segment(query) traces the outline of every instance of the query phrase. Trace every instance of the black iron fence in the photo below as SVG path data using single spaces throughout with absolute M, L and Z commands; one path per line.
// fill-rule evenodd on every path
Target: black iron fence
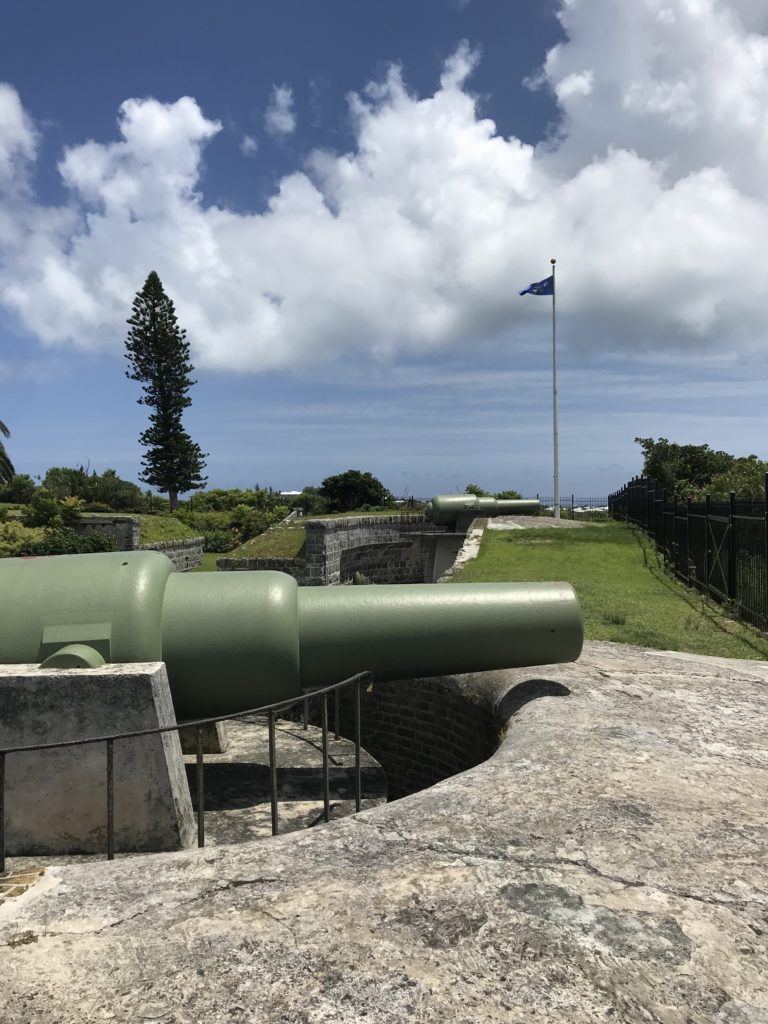
M 302 706 L 303 729 L 308 730 L 310 701 L 319 701 L 322 738 L 323 819 L 326 823 L 330 817 L 330 779 L 328 745 L 329 725 L 328 695 L 334 694 L 334 737 L 339 741 L 341 691 L 349 687 L 354 688 L 354 726 L 355 766 L 354 770 L 355 808 L 360 812 L 362 795 L 361 748 L 361 687 L 373 681 L 372 673 L 364 671 L 332 685 L 300 697 L 228 715 L 183 722 L 164 727 L 59 742 L 0 748 L 0 876 L 5 872 L 5 778 L 6 758 L 10 755 L 81 746 L 96 743 L 105 744 L 106 803 L 104 808 L 106 827 L 106 855 L 109 860 L 115 859 L 115 818 L 114 781 L 115 741 L 132 739 L 192 728 L 196 729 L 196 807 L 198 847 L 205 846 L 205 805 L 203 727 L 220 722 L 259 716 L 265 718 L 268 732 L 271 817 L 272 835 L 278 835 L 279 829 L 275 722 L 280 714 Z
M 763 632 L 768 631 L 768 475 L 766 475 L 765 496 L 760 500 L 740 500 L 733 492 L 727 501 L 713 501 L 708 497 L 701 501 L 668 496 L 652 478 L 637 478 L 609 496 L 611 517 L 634 523 L 653 539 L 667 566 L 680 580 L 726 606 L 735 615 Z

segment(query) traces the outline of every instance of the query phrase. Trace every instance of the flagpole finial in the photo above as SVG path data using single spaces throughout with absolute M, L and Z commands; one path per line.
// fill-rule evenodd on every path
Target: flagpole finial
M 556 259 L 551 257 L 550 262 L 553 266 L 556 264 Z

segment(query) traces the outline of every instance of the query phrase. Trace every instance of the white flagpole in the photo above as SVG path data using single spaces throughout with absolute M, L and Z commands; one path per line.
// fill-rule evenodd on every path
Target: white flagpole
M 557 398 L 557 371 L 556 348 L 556 323 L 555 268 L 556 261 L 553 257 L 550 261 L 552 268 L 552 376 L 553 398 L 553 471 L 554 493 L 554 518 L 559 521 L 561 512 L 560 505 L 558 451 L 558 421 Z

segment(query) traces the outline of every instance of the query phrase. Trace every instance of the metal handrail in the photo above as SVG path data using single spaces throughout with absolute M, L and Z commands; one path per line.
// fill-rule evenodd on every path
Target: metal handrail
M 106 743 L 107 823 L 107 860 L 114 860 L 114 741 L 161 734 L 189 728 L 196 728 L 196 780 L 198 847 L 205 846 L 204 807 L 204 771 L 203 726 L 258 715 L 268 718 L 272 836 L 277 835 L 279 830 L 277 788 L 275 721 L 278 712 L 285 711 L 303 702 L 303 729 L 308 729 L 309 699 L 321 697 L 322 754 L 323 758 L 323 820 L 327 822 L 330 816 L 328 738 L 328 693 L 334 693 L 335 739 L 340 739 L 340 690 L 355 685 L 354 741 L 355 745 L 355 799 L 356 813 L 361 810 L 361 686 L 373 680 L 371 671 L 362 671 L 339 682 L 297 697 L 225 715 L 179 722 L 172 725 L 58 742 L 0 748 L 0 876 L 5 872 L 5 759 L 8 754 L 42 751 L 98 743 Z

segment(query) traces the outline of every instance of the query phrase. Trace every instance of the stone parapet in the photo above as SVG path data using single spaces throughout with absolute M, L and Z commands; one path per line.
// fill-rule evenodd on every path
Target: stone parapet
M 47 868 L 41 880 L 0 908 L 0 1018 L 4 1024 L 100 1024 L 110 1012 L 115 1024 L 147 1020 L 280 1024 L 287 1021 L 476 1024 L 593 1024 L 597 1021 L 717 1024 L 764 1024 L 768 1002 L 768 876 L 765 795 L 768 784 L 768 666 L 765 662 L 728 660 L 588 642 L 578 663 L 458 677 L 449 685 L 498 721 L 502 743 L 489 760 L 413 794 L 305 833 L 171 854 Z M 456 713 L 433 688 L 404 683 L 409 706 L 436 703 L 432 736 L 453 743 L 457 726 L 439 726 L 441 708 Z M 416 729 L 404 740 L 427 744 Z M 477 742 L 477 760 L 488 755 L 484 742 Z
M 276 558 L 237 559 L 223 558 L 217 560 L 217 570 L 225 571 L 275 570 L 285 572 L 297 579 L 301 585 L 324 586 L 350 583 L 355 573 L 360 572 L 372 583 L 421 583 L 426 581 L 430 549 L 424 538 L 444 531 L 444 527 L 426 527 L 423 516 L 392 514 L 384 515 L 305 520 L 306 548 L 305 558 L 284 559 Z
M 109 537 L 115 541 L 119 550 L 137 550 L 140 546 L 139 538 L 140 522 L 137 517 L 125 515 L 96 515 L 88 514 L 75 521 L 72 525 L 74 532 L 81 536 L 88 536 L 94 534 Z
M 185 572 L 202 564 L 202 559 L 204 547 L 204 537 L 191 538 L 157 542 L 140 545 L 140 550 L 154 550 L 165 554 L 174 564 L 178 572 Z
M 306 564 L 303 559 L 295 558 L 232 558 L 224 557 L 216 560 L 217 571 L 278 571 L 293 576 L 301 584 L 305 582 L 306 574 Z
M 109 664 L 97 669 L 44 669 L 36 665 L 0 665 L 0 748 L 66 742 L 118 733 L 170 727 L 176 723 L 166 671 L 163 663 Z M 105 743 L 95 742 L 55 749 L 6 754 L 5 761 L 5 845 L 8 855 L 91 853 L 104 853 L 107 848 L 107 809 Z M 173 730 L 126 740 L 114 740 L 115 849 L 119 851 L 155 851 L 180 849 L 191 845 L 195 837 L 194 820 L 178 734 Z

